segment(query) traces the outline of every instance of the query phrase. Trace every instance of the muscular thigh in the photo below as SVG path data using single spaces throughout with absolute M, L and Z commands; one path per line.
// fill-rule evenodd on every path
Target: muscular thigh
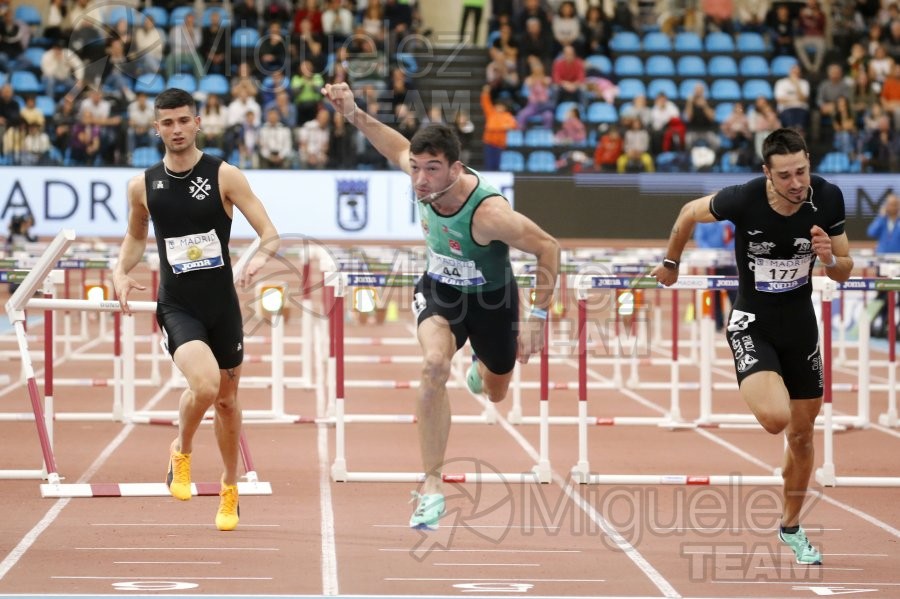
M 191 341 L 201 341 L 209 347 L 216 359 L 219 369 L 234 368 L 242 363 L 243 355 L 243 344 L 242 321 L 239 306 L 229 298 L 222 298 L 226 303 L 201 315 L 197 312 L 172 304 L 157 304 L 157 321 L 166 334 L 168 350 L 173 357 L 179 347 Z

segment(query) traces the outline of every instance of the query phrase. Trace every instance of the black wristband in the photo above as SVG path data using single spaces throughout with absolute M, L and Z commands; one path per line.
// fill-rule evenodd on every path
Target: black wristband
M 667 269 L 672 270 L 678 270 L 679 266 L 679 261 L 666 258 L 662 261 L 662 265 Z

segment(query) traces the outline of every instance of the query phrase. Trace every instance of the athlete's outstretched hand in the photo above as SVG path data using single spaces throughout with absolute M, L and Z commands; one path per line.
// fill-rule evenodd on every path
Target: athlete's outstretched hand
M 818 258 L 824 264 L 831 264 L 833 259 L 832 248 L 832 242 L 830 237 L 822 228 L 814 224 L 810 231 L 812 239 L 812 247 Z
M 114 289 L 122 310 L 126 314 L 132 314 L 128 302 L 128 297 L 133 289 L 144 291 L 146 287 L 138 283 L 132 278 L 125 274 L 119 273 L 114 273 L 113 280 Z
M 344 83 L 338 83 L 336 84 L 326 84 L 321 90 L 322 95 L 331 103 L 333 107 L 343 115 L 346 119 L 350 120 L 357 108 L 353 93 L 348 84 Z
M 666 267 L 662 264 L 658 264 L 650 271 L 649 275 L 657 279 L 657 281 L 665 286 L 670 286 L 677 282 L 679 273 L 678 269 L 671 269 Z
M 544 328 L 546 321 L 542 319 L 526 316 L 520 320 L 520 329 L 518 339 L 517 358 L 520 363 L 527 364 L 532 354 L 539 353 L 543 347 L 544 343 Z

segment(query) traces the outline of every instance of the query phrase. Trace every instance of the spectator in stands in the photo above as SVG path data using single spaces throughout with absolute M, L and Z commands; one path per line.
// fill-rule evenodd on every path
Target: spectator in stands
M 686 148 L 693 148 L 696 144 L 705 145 L 714 150 L 718 150 L 720 143 L 716 128 L 715 110 L 710 105 L 705 94 L 705 86 L 698 83 L 690 97 L 685 101 L 684 122 L 686 130 L 685 141 Z
M 0 135 L 5 127 L 16 126 L 21 122 L 21 111 L 20 106 L 14 96 L 14 92 L 11 84 L 5 83 L 0 88 Z
M 870 56 L 874 56 L 877 46 L 882 45 L 885 38 L 885 34 L 881 25 L 876 22 L 872 22 L 869 26 L 868 33 L 866 37 L 867 51 Z
M 86 166 L 93 166 L 100 157 L 101 145 L 101 131 L 100 126 L 92 122 L 92 113 L 88 112 L 73 125 L 70 137 L 69 157 L 71 165 Z
M 832 18 L 829 29 L 832 39 L 832 45 L 837 51 L 837 56 L 849 56 L 853 45 L 866 38 L 866 24 L 862 16 L 856 9 L 856 3 L 843 2 L 841 6 L 833 6 Z
M 883 83 L 880 98 L 886 114 L 892 117 L 894 131 L 900 131 L 900 63 L 895 63 L 890 74 L 885 79 Z
M 71 137 L 75 124 L 79 121 L 78 114 L 74 96 L 70 94 L 65 94 L 58 104 L 56 110 L 51 118 L 50 129 L 53 144 L 59 151 L 64 153 L 71 145 Z
M 259 154 L 259 163 L 261 168 L 268 169 L 281 169 L 289 167 L 292 156 L 292 147 L 291 130 L 280 121 L 280 116 L 277 110 L 269 110 L 266 114 L 266 122 L 260 129 L 257 150 Z
M 103 78 L 103 87 L 117 102 L 118 106 L 123 107 L 135 97 L 130 84 L 138 74 L 133 70 L 135 64 L 129 61 L 125 54 L 125 48 L 121 39 L 111 39 L 107 49 L 107 62 Z
M 319 36 L 323 35 L 322 24 L 322 14 L 319 5 L 319 0 L 304 0 L 302 8 L 298 8 L 294 13 L 293 26 L 293 33 L 298 36 L 308 35 Z M 303 21 L 308 21 L 308 30 L 306 31 L 302 24 Z
M 394 116 L 397 131 L 407 139 L 411 139 L 420 128 L 421 126 L 418 116 L 414 107 L 401 104 L 397 106 Z
M 625 31 L 637 32 L 638 28 L 638 21 L 636 3 L 634 5 L 628 0 L 616 0 L 613 12 L 612 23 L 614 29 L 619 29 Z
M 275 95 L 273 100 L 263 107 L 264 113 L 274 109 L 279 115 L 279 120 L 287 127 L 291 129 L 297 126 L 297 111 L 296 107 L 291 100 L 289 93 L 285 89 L 280 89 Z
M 681 118 L 681 114 L 676 104 L 670 100 L 664 92 L 658 93 L 650 110 L 650 124 L 649 133 L 651 137 L 651 150 L 655 153 L 663 151 L 685 151 L 685 136 L 686 132 L 684 123 Z
M 52 42 L 64 42 L 71 31 L 70 26 L 71 21 L 67 20 L 69 11 L 66 0 L 51 0 L 48 5 L 46 15 L 43 19 L 43 36 Z
M 459 34 L 459 43 L 461 44 L 466 41 L 473 45 L 476 45 L 480 43 L 479 35 L 485 0 L 463 0 L 462 5 L 463 10 L 460 21 Z M 473 33 L 471 38 L 466 40 L 465 33 L 470 16 L 472 18 L 473 24 Z
M 769 0 L 735 0 L 735 18 L 741 32 L 753 32 L 761 34 L 767 33 L 766 19 L 773 3 Z
M 587 133 L 585 125 L 581 118 L 580 111 L 577 106 L 573 106 L 567 112 L 559 130 L 554 134 L 555 143 L 562 145 L 581 145 L 587 140 Z
M 21 108 L 20 113 L 21 119 L 27 124 L 37 124 L 43 128 L 45 124 L 45 118 L 43 113 L 36 105 L 36 98 L 34 94 L 29 94 L 24 97 L 24 106 Z
M 87 125 L 99 127 L 100 147 L 101 158 L 108 165 L 124 163 L 124 155 L 120 163 L 119 157 L 120 150 L 124 149 L 124 143 L 120 143 L 120 127 L 122 123 L 122 116 L 113 113 L 111 103 L 103 97 L 101 89 L 92 87 L 87 97 L 82 102 L 79 108 L 79 117 Z
M 203 75 L 203 61 L 199 53 L 202 46 L 202 32 L 195 22 L 195 16 L 193 12 L 187 12 L 182 23 L 172 26 L 169 31 L 169 38 L 168 55 L 166 61 L 166 71 L 169 76 L 186 70 L 190 72 L 198 79 Z
M 518 57 L 520 78 L 528 74 L 529 58 L 534 55 L 543 63 L 545 70 L 549 72 L 553 54 L 553 41 L 548 29 L 544 28 L 540 20 L 535 17 L 527 21 L 525 29 L 519 40 L 519 52 Z
M 609 55 L 609 42 L 612 36 L 613 29 L 611 24 L 607 19 L 606 14 L 601 6 L 593 3 L 588 9 L 586 14 L 584 26 L 585 48 L 585 56 L 600 54 Z
M 643 127 L 650 127 L 652 120 L 651 110 L 647 103 L 647 98 L 642 94 L 638 94 L 632 101 L 622 106 L 620 110 L 620 120 L 635 118 L 641 121 Z
M 373 40 L 366 38 L 360 38 L 356 40 L 358 50 L 351 53 L 347 67 L 350 77 L 357 82 L 375 82 L 379 85 L 383 84 L 388 74 L 384 54 L 378 50 Z
M 507 53 L 500 50 L 495 46 L 489 50 L 491 61 L 486 68 L 486 82 L 491 88 L 491 99 L 495 101 L 499 98 L 505 98 L 517 102 L 517 98 L 521 84 L 515 59 Z
M 458 110 L 454 119 L 453 128 L 461 144 L 460 157 L 460 161 L 467 165 L 470 161 L 471 153 L 471 147 L 474 140 L 475 126 L 469 117 L 468 113 L 462 110 Z
M 580 56 L 584 56 L 584 41 L 583 30 L 584 24 L 577 12 L 575 4 L 572 0 L 565 0 L 559 4 L 556 16 L 552 19 L 551 30 L 558 49 L 562 49 L 569 45 L 576 49 L 576 53 Z
M 301 126 L 298 133 L 300 164 L 301 168 L 322 169 L 327 167 L 330 135 L 329 127 L 331 119 L 330 113 L 325 108 L 321 108 L 314 119 L 308 121 Z
M 701 0 L 700 5 L 705 18 L 705 33 L 716 32 L 722 32 L 731 35 L 734 33 L 734 5 L 733 0 Z
M 247 124 L 247 114 L 251 112 L 254 116 L 253 120 L 254 130 L 261 124 L 261 108 L 254 97 L 248 93 L 247 86 L 239 85 L 235 90 L 232 101 L 228 105 L 226 116 L 225 150 L 228 155 L 232 150 L 240 145 L 240 139 Z
M 888 115 L 883 114 L 877 118 L 877 129 L 871 132 L 864 146 L 864 152 L 862 159 L 864 168 L 872 172 L 880 173 L 895 172 L 900 168 L 900 137 L 891 129 L 891 120 Z
M 896 63 L 900 58 L 900 19 L 890 21 L 888 27 L 888 31 L 883 43 L 887 52 L 894 60 Z
M 290 86 L 297 112 L 297 125 L 300 126 L 316 117 L 322 99 L 321 90 L 324 85 L 324 80 L 321 74 L 314 71 L 312 63 L 308 60 L 303 60 L 300 64 L 297 74 L 292 77 Z
M 827 77 L 818 84 L 816 99 L 816 107 L 812 121 L 812 138 L 816 140 L 823 139 L 828 139 L 829 129 L 832 125 L 833 117 L 835 113 L 837 100 L 842 97 L 849 100 L 852 94 L 851 88 L 844 77 L 843 69 L 840 64 L 833 63 L 827 66 Z
M 826 40 L 825 35 L 827 24 L 826 16 L 819 5 L 818 0 L 807 0 L 806 5 L 799 11 L 797 33 L 795 40 L 795 47 L 796 55 L 810 76 L 817 77 L 821 69 L 826 54 Z
M 809 126 L 809 109 L 810 87 L 809 82 L 801 76 L 801 68 L 799 64 L 795 64 L 790 68 L 788 76 L 778 79 L 774 87 L 774 93 L 778 115 L 783 127 L 794 128 L 804 132 Z
M 384 16 L 388 26 L 388 34 L 386 42 L 386 52 L 389 48 L 392 54 L 396 50 L 400 42 L 408 35 L 415 32 L 414 27 L 414 17 L 412 8 L 409 3 L 396 0 L 384 0 Z
M 330 47 L 336 47 L 344 43 L 353 33 L 355 25 L 355 20 L 351 11 L 343 5 L 342 0 L 327 0 L 325 9 L 322 14 L 322 20 L 323 32 L 330 41 Z
M 847 154 L 853 160 L 855 160 L 860 150 L 861 144 L 861 140 L 857 123 L 858 119 L 851 107 L 849 101 L 846 97 L 842 96 L 835 102 L 836 106 L 835 111 L 832 117 L 834 130 L 833 145 L 834 150 Z
M 26 135 L 27 125 L 24 120 L 20 120 L 17 124 L 7 126 L 2 133 L 2 155 L 11 160 L 14 164 L 19 162 L 22 149 L 23 141 Z
M 552 80 L 557 89 L 557 105 L 567 101 L 582 102 L 584 93 L 586 76 L 584 62 L 577 54 L 573 46 L 569 45 L 564 47 L 560 56 L 553 63 Z
M 236 140 L 238 152 L 239 168 L 258 168 L 259 164 L 258 153 L 257 149 L 259 144 L 259 132 L 260 126 L 255 113 L 248 110 L 244 115 L 243 119 L 236 129 Z
M 594 153 L 594 164 L 597 169 L 603 172 L 616 172 L 618 161 L 624 150 L 624 143 L 618 125 L 612 125 L 600 137 Z
M 261 31 L 261 26 L 260 19 L 255 0 L 235 0 L 232 5 L 232 17 L 235 29 L 244 27 Z
M 430 106 L 427 113 L 421 121 L 419 128 L 435 124 L 445 124 L 442 107 L 437 101 Z
M 869 74 L 873 84 L 873 88 L 875 92 L 880 94 L 881 88 L 884 80 L 890 73 L 895 63 L 893 59 L 888 55 L 884 46 L 880 44 L 876 44 L 871 58 L 869 61 Z
M 51 46 L 42 56 L 40 66 L 46 95 L 56 98 L 62 93 L 76 93 L 83 86 L 84 66 L 81 60 L 72 50 L 63 47 L 62 42 L 56 41 Z
M 136 147 L 152 146 L 154 137 L 152 133 L 155 119 L 155 112 L 153 106 L 149 103 L 145 92 L 138 91 L 134 100 L 128 106 L 127 112 L 128 116 L 128 124 L 126 138 L 127 163 L 131 164 L 131 158 Z M 204 122 L 204 130 L 207 124 Z
M 237 73 L 230 79 L 230 91 L 232 98 L 237 97 L 241 88 L 249 96 L 255 98 L 260 93 L 261 83 L 254 73 L 250 64 L 246 62 L 241 62 L 238 66 Z
M 520 10 L 514 15 L 512 23 L 514 31 L 522 33 L 527 30 L 529 19 L 537 19 L 541 26 L 541 30 L 548 33 L 551 31 L 551 20 L 550 15 L 541 4 L 540 0 L 523 0 Z
M 743 106 L 740 102 L 735 102 L 730 113 L 720 124 L 720 133 L 727 142 L 732 163 L 738 166 L 750 166 L 754 164 L 753 154 L 754 150 L 753 137 L 749 119 Z
M 877 240 L 875 251 L 877 255 L 892 254 L 900 254 L 900 212 L 900 200 L 895 192 L 887 195 L 878 215 L 868 227 L 867 236 Z M 878 314 L 872 319 L 871 330 L 872 337 L 881 338 L 887 337 L 888 313 L 888 299 L 885 291 L 879 291 L 878 298 L 882 304 Z M 895 300 L 895 306 L 899 304 Z
M 201 55 L 206 58 L 206 74 L 212 74 L 231 75 L 226 70 L 230 65 L 232 31 L 230 26 L 223 26 L 220 11 L 212 11 L 209 15 L 209 22 L 202 32 Z
M 225 146 L 226 118 L 225 108 L 221 105 L 221 98 L 216 94 L 208 94 L 200 111 L 202 139 L 203 143 L 202 147 L 215 147 L 224 150 Z
M 748 116 L 751 130 L 754 136 L 754 166 L 762 165 L 762 144 L 766 137 L 772 132 L 782 127 L 782 124 L 775 110 L 766 98 L 761 96 L 756 99 L 753 109 Z
M 418 92 L 411 86 L 410 80 L 403 69 L 396 65 L 391 71 L 390 88 L 391 107 L 392 113 L 396 113 L 396 110 L 399 105 L 404 105 L 411 107 L 419 103 L 420 99 Z
M 554 117 L 554 104 L 552 98 L 552 79 L 545 74 L 543 62 L 536 56 L 530 56 L 529 61 L 530 73 L 524 82 L 524 93 L 527 99 L 526 104 L 516 115 L 517 127 L 522 130 L 526 129 L 529 122 L 532 118 L 540 117 L 543 127 L 551 128 Z
M 25 166 L 44 165 L 49 163 L 49 153 L 52 146 L 49 137 L 44 129 L 42 124 L 32 122 L 27 124 L 27 131 L 22 143 L 21 152 L 19 158 L 19 164 Z
M 618 173 L 631 172 L 653 172 L 655 167 L 650 152 L 650 134 L 639 119 L 625 119 L 622 125 L 626 127 L 623 145 L 623 152 L 617 162 L 617 169 Z
M 133 41 L 129 55 L 130 59 L 136 63 L 137 70 L 141 73 L 150 73 L 155 74 L 159 73 L 165 47 L 164 34 L 157 28 L 152 16 L 145 14 L 141 26 L 134 31 Z
M 857 117 L 857 126 L 863 128 L 863 116 L 870 106 L 878 102 L 879 98 L 873 88 L 868 72 L 865 70 L 860 70 L 855 77 L 851 89 L 851 105 L 853 112 Z
M 353 130 L 347 125 L 345 117 L 338 111 L 333 112 L 330 130 L 330 136 L 328 144 L 328 155 L 327 168 L 338 170 L 355 170 L 357 163 L 356 137 Z
M 848 53 L 847 63 L 848 77 L 851 81 L 855 80 L 857 75 L 861 71 L 868 71 L 868 66 L 869 58 L 862 43 L 857 42 L 852 44 Z
M 13 11 L 10 7 L 0 17 L 0 71 L 13 71 L 29 68 L 28 60 L 24 57 L 24 51 L 29 46 L 30 32 L 28 25 L 16 19 Z
M 497 36 L 489 50 L 489 55 L 494 58 L 494 51 L 502 52 L 508 60 L 512 60 L 514 64 L 518 64 L 519 50 L 519 43 L 510 23 L 502 23 L 499 27 Z
M 491 8 L 491 15 L 488 24 L 488 32 L 491 33 L 500 29 L 503 24 L 512 24 L 513 18 L 516 12 L 515 7 L 516 0 L 491 0 L 490 4 Z
M 770 40 L 774 55 L 778 56 L 782 55 L 795 56 L 795 46 L 794 41 L 797 34 L 796 26 L 790 12 L 790 8 L 785 3 L 776 5 L 774 22 L 771 27 Z
M 357 29 L 357 35 L 364 35 L 370 37 L 375 43 L 377 49 L 384 51 L 385 34 L 383 10 L 380 2 L 373 1 L 368 3 L 364 11 Z
M 507 132 L 517 128 L 516 119 L 508 109 L 505 101 L 501 100 L 495 103 L 491 100 L 489 85 L 483 85 L 480 101 L 485 117 L 483 139 L 484 169 L 488 171 L 499 170 L 501 153 L 507 148 Z
M 287 91 L 290 95 L 290 82 L 285 78 L 284 71 L 280 70 L 276 70 L 262 82 L 258 100 L 261 106 L 265 106 L 272 103 L 279 91 Z
M 265 74 L 273 74 L 277 72 L 282 72 L 289 67 L 288 54 L 288 41 L 283 37 L 282 32 L 281 25 L 276 22 L 268 24 L 268 32 L 260 41 L 257 49 L 259 58 L 258 68 Z

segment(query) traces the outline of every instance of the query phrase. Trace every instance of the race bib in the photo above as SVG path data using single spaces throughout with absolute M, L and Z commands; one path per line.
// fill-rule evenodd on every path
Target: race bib
M 754 273 L 756 290 L 764 292 L 779 293 L 794 290 L 806 284 L 809 280 L 810 266 L 815 255 L 804 256 L 804 257 L 788 259 L 769 259 L 756 257 Z
M 180 274 L 191 271 L 223 267 L 224 263 L 221 244 L 214 229 L 205 233 L 165 239 L 167 259 L 175 274 Z
M 446 284 L 458 286 L 479 286 L 485 284 L 485 278 L 473 260 L 461 260 L 436 253 L 429 248 L 428 253 L 428 267 L 427 274 L 433 279 Z

